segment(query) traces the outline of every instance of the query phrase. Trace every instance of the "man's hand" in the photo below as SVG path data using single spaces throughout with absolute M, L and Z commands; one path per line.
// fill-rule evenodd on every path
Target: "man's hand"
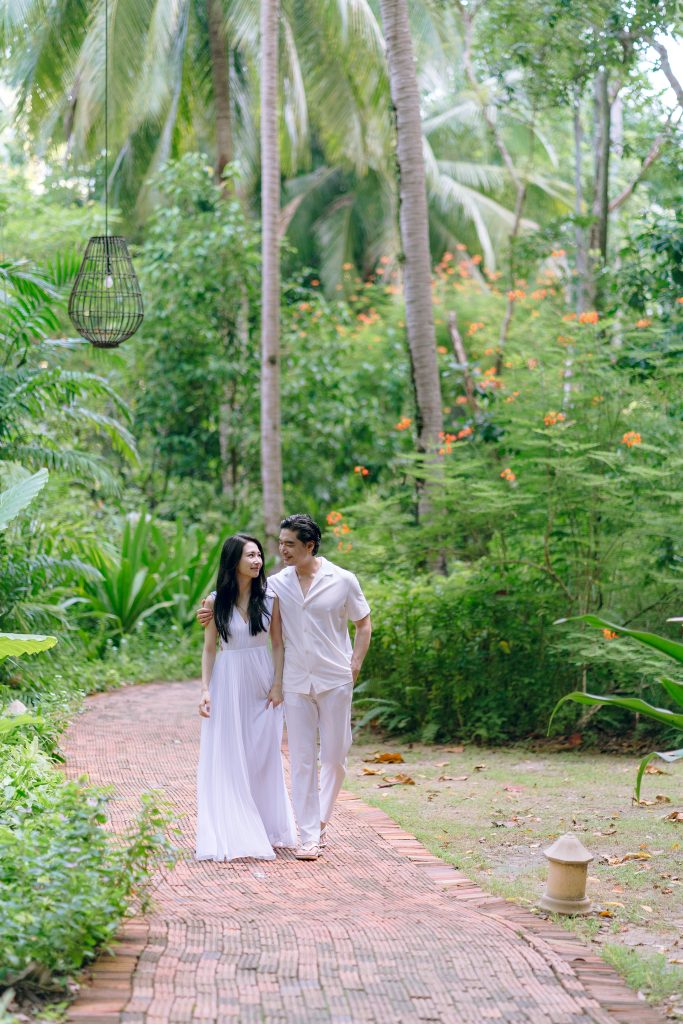
M 351 666 L 353 684 L 355 685 L 356 682 L 360 673 L 361 668 L 361 664 L 355 663 L 352 659 Z
M 214 597 L 206 597 L 202 602 L 200 607 L 196 613 L 196 617 L 200 624 L 205 627 L 213 620 L 213 613 Z
M 282 704 L 284 699 L 282 685 L 274 683 L 269 692 L 266 705 L 267 708 L 271 706 L 275 708 Z

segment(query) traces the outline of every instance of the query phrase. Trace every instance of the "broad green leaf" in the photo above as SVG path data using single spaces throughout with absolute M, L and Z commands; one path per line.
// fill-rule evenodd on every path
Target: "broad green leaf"
M 47 635 L 15 634 L 9 633 L 0 633 L 0 661 L 7 657 L 14 657 L 24 654 L 31 654 L 46 650 L 56 645 L 57 637 Z
M 640 801 L 640 793 L 643 776 L 647 766 L 653 758 L 658 757 L 668 763 L 670 763 L 683 758 L 683 748 L 678 750 L 665 752 L 653 752 L 645 756 L 641 761 L 637 773 L 635 789 L 635 797 L 636 801 Z
M 557 711 L 561 705 L 570 700 L 581 704 L 619 707 L 646 715 L 667 725 L 683 729 L 683 714 L 656 707 L 647 703 L 639 698 L 585 694 L 580 691 L 574 691 L 560 699 L 554 709 L 549 722 L 549 728 Z
M 672 698 L 676 704 L 683 706 L 683 683 L 671 679 L 667 677 L 661 677 L 659 681 Z
M 578 616 L 556 620 L 556 624 L 575 621 L 582 621 L 598 628 L 607 629 L 620 635 L 631 637 L 643 644 L 658 650 L 667 655 L 676 661 L 683 663 L 683 644 L 652 633 L 629 629 L 610 622 L 594 615 L 587 614 Z

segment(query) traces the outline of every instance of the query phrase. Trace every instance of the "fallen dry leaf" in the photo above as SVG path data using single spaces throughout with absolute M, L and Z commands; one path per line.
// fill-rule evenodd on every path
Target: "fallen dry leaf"
M 649 906 L 645 905 L 640 905 L 640 908 L 646 912 L 647 913 L 653 913 L 653 908 Z
M 639 801 L 639 806 L 651 806 L 671 803 L 671 799 L 667 796 L 660 794 L 656 795 L 654 800 L 647 800 L 643 799 Z
M 460 745 L 461 746 L 457 746 L 444 748 L 444 753 L 464 753 L 464 746 Z
M 522 792 L 525 787 L 521 785 L 504 785 L 503 790 L 508 792 L 515 793 Z
M 446 775 L 442 775 L 438 777 L 438 782 L 453 781 L 465 781 L 468 779 L 467 775 L 456 777 Z
M 473 770 L 478 771 L 482 771 L 487 769 L 487 765 L 485 763 L 481 763 L 483 764 L 475 765 Z
M 672 964 L 683 964 L 683 958 L 670 958 L 668 962 Z
M 374 763 L 404 763 L 404 759 L 400 753 L 380 753 L 378 752 L 371 756 L 363 759 L 365 762 Z
M 384 770 L 383 768 L 370 768 L 364 766 L 362 769 L 362 774 L 368 776 L 380 775 L 383 774 Z
M 435 767 L 440 767 L 438 768 L 446 767 L 451 763 L 448 761 L 440 761 L 442 762 L 437 762 L 435 763 Z
M 620 885 L 616 885 L 612 888 L 611 892 L 618 894 L 622 894 L 624 892 L 624 888 Z
M 614 915 L 612 911 L 608 910 L 603 910 L 599 911 L 599 916 L 602 917 L 612 918 Z
M 655 775 L 663 775 L 670 774 L 660 767 L 658 765 L 650 763 L 647 766 L 645 770 L 646 774 Z
M 674 811 L 666 816 L 664 820 L 671 821 L 677 823 L 683 823 L 683 811 Z
M 378 787 L 383 788 L 395 785 L 415 785 L 415 782 L 413 778 L 404 773 L 399 773 L 395 776 L 385 776 L 382 782 L 378 783 Z

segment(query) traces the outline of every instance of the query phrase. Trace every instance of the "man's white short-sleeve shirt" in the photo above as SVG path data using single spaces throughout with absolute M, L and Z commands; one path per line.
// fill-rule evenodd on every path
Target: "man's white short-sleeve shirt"
M 370 608 L 355 575 L 321 557 L 321 563 L 308 591 L 304 597 L 295 568 L 290 565 L 268 579 L 268 588 L 278 597 L 283 628 L 285 651 L 283 687 L 284 692 L 317 693 L 352 682 L 351 661 L 352 647 L 348 629 L 349 620 L 355 622 L 370 614 Z

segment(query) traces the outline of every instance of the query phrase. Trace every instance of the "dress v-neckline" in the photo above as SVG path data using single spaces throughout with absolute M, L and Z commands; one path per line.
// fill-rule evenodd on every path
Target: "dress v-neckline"
M 238 615 L 242 622 L 247 626 L 249 621 L 248 617 L 246 618 L 245 619 L 241 612 L 241 611 L 237 605 L 235 605 L 234 608 L 235 611 Z

